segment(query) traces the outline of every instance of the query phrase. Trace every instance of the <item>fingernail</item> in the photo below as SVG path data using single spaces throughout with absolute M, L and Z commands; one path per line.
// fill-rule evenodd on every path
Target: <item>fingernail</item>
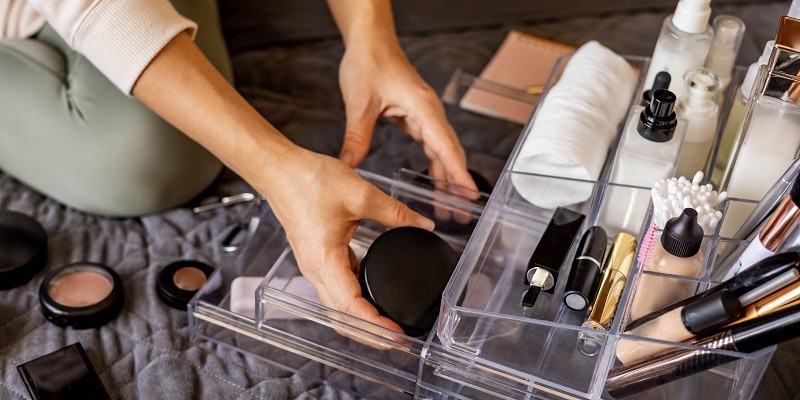
M 352 152 L 348 151 L 344 151 L 340 156 L 340 160 L 349 166 L 352 166 L 353 156 Z

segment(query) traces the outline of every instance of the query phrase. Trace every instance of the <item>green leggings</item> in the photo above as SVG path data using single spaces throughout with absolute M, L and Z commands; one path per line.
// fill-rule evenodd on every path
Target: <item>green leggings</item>
M 0 169 L 42 193 L 75 209 L 108 216 L 134 216 L 158 212 L 187 202 L 210 184 L 221 170 L 222 165 L 213 155 L 156 115 L 137 100 L 123 94 L 86 59 L 68 47 L 48 24 L 34 38 L 0 40 Z M 220 28 L 216 2 L 212 0 L 179 0 L 172 2 L 179 12 L 199 25 L 195 42 L 219 71 L 230 80 L 233 75 Z

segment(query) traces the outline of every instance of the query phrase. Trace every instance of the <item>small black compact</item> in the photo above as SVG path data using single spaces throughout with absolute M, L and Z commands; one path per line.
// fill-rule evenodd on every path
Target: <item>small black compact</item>
M 81 344 L 78 342 L 18 366 L 17 370 L 22 378 L 29 393 L 34 400 L 70 400 L 74 399 L 89 400 L 106 400 L 110 398 Z
M 85 329 L 99 327 L 116 317 L 122 309 L 124 302 L 124 291 L 120 276 L 112 269 L 105 265 L 88 262 L 78 262 L 61 267 L 52 271 L 46 275 L 40 287 L 39 294 L 42 311 L 47 320 L 61 327 L 71 326 L 75 329 Z
M 24 214 L 11 211 L 0 211 L 0 291 L 23 285 L 44 268 L 47 260 L 47 250 L 48 242 L 45 230 L 36 220 Z
M 380 314 L 394 320 L 409 336 L 420 336 L 430 331 L 437 319 L 442 294 L 458 262 L 458 255 L 448 243 L 437 235 L 429 231 L 413 227 L 402 227 L 389 230 L 380 235 L 370 246 L 361 263 L 360 280 L 363 296 L 375 306 Z
M 157 292 L 161 300 L 171 307 L 182 310 L 186 310 L 188 304 L 194 296 L 207 281 L 215 269 L 209 265 L 199 261 L 191 260 L 180 260 L 172 263 L 163 268 L 159 275 L 157 286 Z

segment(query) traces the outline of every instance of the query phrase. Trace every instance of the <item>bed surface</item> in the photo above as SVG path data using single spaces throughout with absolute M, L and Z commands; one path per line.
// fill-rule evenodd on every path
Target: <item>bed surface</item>
M 108 219 L 86 215 L 63 207 L 0 173 L 0 209 L 18 210 L 34 216 L 45 226 L 50 239 L 47 271 L 72 261 L 88 260 L 112 265 L 123 278 L 127 301 L 121 315 L 100 329 L 78 331 L 59 328 L 43 320 L 37 296 L 43 273 L 22 287 L 0 292 L 0 399 L 28 399 L 28 395 L 15 366 L 77 341 L 82 342 L 112 398 L 135 399 L 275 399 L 352 398 L 347 394 L 212 344 L 188 341 L 187 313 L 166 307 L 156 296 L 155 283 L 160 268 L 177 259 L 192 258 L 222 266 L 235 261 L 218 246 L 243 209 L 240 205 L 195 216 L 189 207 L 216 197 L 250 190 L 248 185 L 228 170 L 210 188 L 189 205 L 160 214 L 130 219 Z M 344 127 L 344 111 L 337 83 L 338 62 L 343 50 L 340 40 L 331 34 L 329 21 L 321 22 L 319 33 L 293 36 L 263 23 L 270 16 L 249 11 L 259 2 L 222 2 L 223 27 L 229 41 L 238 89 L 263 115 L 298 144 L 326 154 L 338 154 Z M 546 11 L 523 13 L 525 22 L 515 22 L 506 15 L 483 21 L 469 18 L 423 30 L 413 28 L 421 23 L 406 15 L 398 19 L 402 43 L 412 63 L 439 93 L 456 68 L 478 74 L 510 28 L 522 27 L 539 35 L 577 45 L 595 39 L 621 54 L 650 55 L 663 19 L 675 5 L 649 1 L 637 7 L 615 8 L 602 1 L 598 6 L 601 12 L 586 10 L 572 16 Z M 449 106 L 446 112 L 467 149 L 469 166 L 495 181 L 516 140 L 520 127 L 510 124 L 502 129 L 487 130 L 481 118 Z M 788 9 L 788 2 L 726 2 L 715 9 L 715 14 L 734 14 L 745 20 L 748 30 L 737 63 L 745 65 L 757 58 L 766 40 L 773 38 L 779 17 Z M 377 125 L 371 153 L 362 168 L 387 176 L 402 166 L 422 171 L 426 166 L 419 146 L 383 120 Z M 756 393 L 756 399 L 800 399 L 800 384 L 795 377 L 800 373 L 800 339 L 780 345 Z M 277 40 L 264 40 L 273 29 Z M 298 7 L 288 7 L 285 11 L 305 12 Z

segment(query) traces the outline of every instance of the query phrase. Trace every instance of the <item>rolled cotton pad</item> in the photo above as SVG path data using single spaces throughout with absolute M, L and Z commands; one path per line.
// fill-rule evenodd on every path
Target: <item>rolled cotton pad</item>
M 598 179 L 618 126 L 625 116 L 636 84 L 636 74 L 624 58 L 595 41 L 591 41 L 579 48 L 569 61 L 559 81 L 551 90 L 540 105 L 536 117 L 514 163 L 513 171 L 590 181 Z M 534 205 L 545 208 L 554 208 L 586 201 L 591 195 L 594 186 L 586 182 L 574 182 L 514 173 L 511 180 L 520 195 Z

